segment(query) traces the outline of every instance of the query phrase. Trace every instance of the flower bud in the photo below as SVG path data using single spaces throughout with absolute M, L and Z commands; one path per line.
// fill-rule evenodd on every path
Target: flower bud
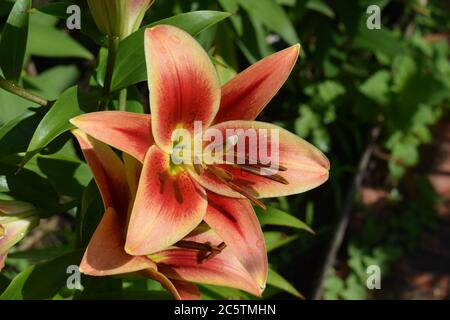
M 146 12 L 155 0 L 88 0 L 89 7 L 96 24 L 100 31 L 112 37 L 118 37 L 119 39 L 123 39 L 135 31 L 138 30 Z
M 39 218 L 36 209 L 30 204 L 23 202 L 4 200 L 0 200 L 0 271 L 3 267 L 7 252 L 12 247 L 18 242 L 30 231 L 38 224 Z

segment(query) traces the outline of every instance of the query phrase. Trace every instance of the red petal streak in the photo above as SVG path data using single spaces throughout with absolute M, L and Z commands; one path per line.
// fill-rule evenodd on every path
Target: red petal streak
M 93 174 L 100 191 L 104 204 L 105 210 L 110 207 L 114 208 L 119 216 L 122 224 L 125 222 L 129 204 L 129 191 L 123 163 L 110 147 L 103 143 L 89 136 L 81 130 L 77 129 L 71 131 L 77 139 L 80 145 L 87 162 Z
M 271 55 L 249 67 L 223 86 L 220 109 L 213 123 L 218 123 L 231 120 L 254 120 L 276 94 L 288 78 L 297 60 L 300 50 L 300 45 L 296 45 Z
M 201 121 L 204 127 L 208 127 L 216 115 L 220 101 L 220 86 L 218 77 L 214 67 L 204 49 L 187 33 L 175 27 L 166 25 L 160 25 L 146 30 L 145 37 L 145 48 L 152 119 L 153 134 L 156 142 L 160 148 L 170 153 L 172 149 L 172 134 L 174 130 L 181 127 L 193 133 L 194 121 Z
M 142 162 L 149 147 L 154 144 L 151 127 L 151 119 L 150 115 L 139 114 L 135 113 L 115 111 L 104 111 L 85 114 L 74 118 L 69 121 L 83 131 L 96 139 L 127 153 L 128 153 Z
M 122 236 L 122 232 L 118 217 L 113 208 L 108 208 L 89 243 L 79 268 L 81 272 L 89 275 L 96 276 L 114 275 L 119 274 L 133 272 L 149 268 L 156 268 L 156 265 L 146 257 L 135 257 L 127 254 L 124 249 L 124 240 Z
M 231 251 L 254 278 L 260 287 L 264 288 L 266 283 L 268 266 L 267 256 L 263 234 L 258 220 L 252 206 L 248 200 L 229 198 L 208 192 L 208 208 L 204 220 L 223 240 Z
M 206 211 L 207 201 L 205 192 L 186 172 L 182 171 L 172 175 L 169 172 L 169 156 L 156 146 L 152 146 L 146 156 L 129 225 L 126 244 L 126 251 L 134 255 L 146 255 L 165 249 L 176 242 L 180 240 L 190 232 L 201 222 Z
M 210 259 L 204 259 L 204 252 L 193 249 L 172 248 L 152 255 L 151 259 L 158 264 L 158 270 L 170 278 L 185 281 L 208 284 L 226 286 L 247 291 L 257 296 L 261 296 L 262 290 L 257 283 L 228 248 L 223 249 L 220 253 Z M 220 245 L 223 241 L 210 229 L 206 230 L 202 225 L 190 235 L 182 240 L 206 243 L 216 246 Z

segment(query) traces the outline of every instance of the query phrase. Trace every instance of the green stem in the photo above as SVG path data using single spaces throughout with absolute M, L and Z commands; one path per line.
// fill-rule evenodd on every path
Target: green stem
M 45 99 L 41 97 L 35 95 L 24 89 L 23 87 L 19 86 L 8 80 L 7 80 L 0 76 L 0 87 L 9 92 L 23 98 L 33 102 L 42 106 L 47 106 L 49 102 Z
M 117 48 L 119 43 L 119 38 L 110 36 L 108 39 L 108 52 L 107 63 L 105 73 L 103 93 L 101 109 L 104 109 L 107 105 L 110 97 L 111 89 L 112 78 L 116 59 Z
M 125 88 L 120 91 L 119 100 L 119 109 L 120 111 L 124 111 L 126 110 L 127 94 L 127 89 Z

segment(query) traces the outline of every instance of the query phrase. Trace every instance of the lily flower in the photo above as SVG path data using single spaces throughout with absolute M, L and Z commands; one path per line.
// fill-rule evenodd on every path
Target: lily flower
M 122 39 L 139 29 L 146 12 L 154 2 L 156 0 L 88 0 L 88 4 L 92 15 L 97 26 L 101 32 L 110 36 Z
M 142 164 L 131 156 L 123 154 L 123 162 L 110 147 L 75 128 L 72 132 L 78 140 L 84 155 L 92 171 L 103 201 L 105 209 L 104 216 L 90 240 L 80 266 L 80 271 L 85 274 L 95 276 L 114 275 L 133 272 L 140 272 L 146 276 L 158 281 L 177 299 L 196 299 L 201 296 L 195 283 L 202 283 L 225 286 L 241 289 L 258 296 L 262 294 L 262 289 L 246 268 L 240 263 L 240 259 L 206 223 L 200 224 L 195 230 L 178 242 L 166 249 L 149 255 L 131 255 L 125 251 L 125 241 L 129 219 L 129 214 L 133 206 L 137 191 L 142 168 Z M 252 243 L 254 239 L 254 234 L 262 234 L 258 221 L 252 221 L 254 228 L 247 234 L 242 235 L 241 240 L 247 243 Z M 250 221 L 246 216 L 235 223 L 242 228 Z M 239 255 L 246 254 L 242 251 Z
M 23 202 L 8 200 L 0 200 L 0 271 L 3 269 L 7 254 L 10 248 L 11 248 L 22 239 L 30 231 L 38 224 L 39 218 L 37 215 L 37 210 L 31 204 Z
M 238 258 L 241 263 L 264 289 L 267 276 L 267 261 L 262 234 L 256 231 L 257 220 L 251 202 L 264 208 L 261 198 L 278 197 L 307 191 L 320 185 L 328 179 L 329 161 L 317 148 L 295 135 L 275 125 L 254 120 L 279 90 L 288 77 L 299 55 L 300 46 L 296 45 L 265 58 L 239 74 L 221 88 L 216 70 L 207 54 L 195 39 L 185 32 L 173 26 L 161 25 L 145 30 L 145 49 L 150 97 L 151 115 L 112 111 L 90 113 L 71 119 L 71 123 L 89 135 L 134 157 L 143 163 L 143 167 L 127 230 L 125 249 L 130 255 L 148 255 L 161 251 L 174 244 L 190 233 L 204 220 Z M 275 164 L 279 169 L 276 174 L 268 174 L 267 164 L 256 156 L 251 163 L 240 164 L 232 163 L 196 163 L 196 152 L 189 163 L 174 164 L 173 157 L 178 145 L 173 141 L 173 134 L 180 128 L 192 134 L 194 145 L 199 139 L 195 132 L 195 122 L 200 122 L 203 128 L 224 132 L 229 129 L 239 133 L 225 140 L 233 145 L 245 141 L 245 129 L 251 129 L 259 133 L 258 139 L 271 138 L 266 132 L 275 130 L 279 137 L 278 158 Z M 225 152 L 246 159 L 249 154 L 226 148 Z M 246 237 L 251 237 L 253 241 L 241 241 Z

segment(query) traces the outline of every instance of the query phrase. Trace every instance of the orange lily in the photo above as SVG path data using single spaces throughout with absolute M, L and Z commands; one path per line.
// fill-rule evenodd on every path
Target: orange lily
M 145 31 L 145 50 L 150 94 L 151 116 L 117 111 L 91 113 L 72 118 L 71 123 L 91 136 L 134 157 L 143 163 L 142 173 L 128 224 L 125 249 L 128 253 L 134 255 L 148 255 L 164 250 L 189 234 L 204 220 L 227 245 L 260 286 L 264 289 L 267 276 L 267 257 L 262 233 L 250 202 L 263 206 L 258 198 L 277 197 L 303 192 L 319 186 L 328 179 L 329 162 L 326 157 L 315 147 L 291 133 L 271 124 L 253 121 L 278 91 L 288 77 L 299 55 L 300 46 L 296 45 L 265 58 L 241 73 L 221 88 L 216 71 L 207 54 L 199 44 L 187 33 L 173 26 L 160 25 Z M 270 175 L 260 174 L 266 168 L 257 160 L 254 166 L 227 164 L 209 165 L 173 164 L 170 159 L 175 147 L 171 138 L 175 130 L 182 128 L 194 134 L 194 121 L 201 121 L 203 128 L 211 128 L 219 130 L 252 128 L 257 131 L 276 129 L 279 133 L 279 174 Z M 246 139 L 241 135 L 237 135 L 237 140 Z
M 92 171 L 104 203 L 105 212 L 103 217 L 88 245 L 80 266 L 80 271 L 88 275 L 97 276 L 113 275 L 140 271 L 147 276 L 160 282 L 176 299 L 194 299 L 199 298 L 200 294 L 194 282 L 233 287 L 247 291 L 258 296 L 262 294 L 262 289 L 230 248 L 227 248 L 222 239 L 204 223 L 199 226 L 185 238 L 165 250 L 148 255 L 136 256 L 128 254 L 124 249 L 127 225 L 138 187 L 142 166 L 136 159 L 124 154 L 124 161 L 107 145 L 77 129 L 72 132 L 78 140 L 84 155 Z M 243 236 L 243 241 L 252 240 L 252 234 Z

